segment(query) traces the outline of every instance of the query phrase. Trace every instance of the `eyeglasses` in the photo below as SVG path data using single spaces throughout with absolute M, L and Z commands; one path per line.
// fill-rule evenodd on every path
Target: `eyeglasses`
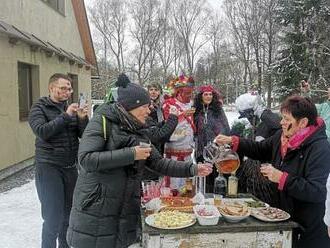
M 56 87 L 62 91 L 70 91 L 68 92 L 73 93 L 73 89 L 71 87 L 67 87 L 64 86 L 60 87 Z

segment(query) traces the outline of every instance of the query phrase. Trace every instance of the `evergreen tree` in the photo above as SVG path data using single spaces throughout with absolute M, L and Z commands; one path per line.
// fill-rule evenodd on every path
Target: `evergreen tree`
M 277 20 L 282 27 L 281 38 L 282 44 L 279 56 L 273 66 L 273 70 L 276 78 L 275 82 L 280 95 L 284 97 L 297 91 L 300 87 L 299 82 L 303 79 L 309 80 L 313 88 L 326 88 L 326 82 L 330 82 L 330 44 L 329 40 L 330 22 L 330 9 L 328 0 L 280 0 L 279 7 L 277 10 Z

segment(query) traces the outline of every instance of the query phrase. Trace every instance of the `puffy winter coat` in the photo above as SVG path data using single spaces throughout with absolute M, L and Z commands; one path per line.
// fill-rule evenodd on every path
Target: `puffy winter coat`
M 152 119 L 151 118 L 147 119 L 147 124 L 146 122 L 147 127 L 142 131 L 150 138 L 152 144 L 154 144 L 160 153 L 163 153 L 163 147 L 165 143 L 169 140 L 176 127 L 178 123 L 178 117 L 172 114 L 170 114 L 167 120 L 165 120 L 161 122 L 156 122 Z
M 117 248 L 126 247 L 136 241 L 137 237 L 136 231 L 140 224 L 140 181 L 144 168 L 148 167 L 165 175 L 180 177 L 189 177 L 196 174 L 197 167 L 191 163 L 174 161 L 163 158 L 153 145 L 151 155 L 146 161 L 134 161 L 134 146 L 138 145 L 140 141 L 149 142 L 148 138 L 138 130 L 132 131 L 119 120 L 113 105 L 108 105 L 99 113 L 104 115 L 107 120 L 106 126 L 109 127 L 109 137 L 105 141 L 101 115 L 95 115 L 86 128 L 79 147 L 79 160 L 81 168 L 76 185 L 67 238 L 69 245 L 75 248 Z
M 41 97 L 32 107 L 29 116 L 29 123 L 36 137 L 35 145 L 36 147 L 36 152 L 35 157 L 38 162 L 43 162 L 55 164 L 64 167 L 72 166 L 76 162 L 79 143 L 78 137 L 81 137 L 84 130 L 88 122 L 88 118 L 81 120 L 75 116 L 70 116 L 66 114 L 67 104 L 65 103 L 55 103 L 48 97 Z
M 330 247 L 330 242 L 323 219 L 325 210 L 326 188 L 327 177 L 330 170 L 330 146 L 325 133 L 325 126 L 323 123 L 318 129 L 301 143 L 300 146 L 287 152 L 283 159 L 280 154 L 281 140 L 282 130 L 278 131 L 271 137 L 261 142 L 255 142 L 244 139 L 240 139 L 238 149 L 238 153 L 243 154 L 253 159 L 264 161 L 271 161 L 272 165 L 280 170 L 289 173 L 282 191 L 278 190 L 279 204 L 280 208 L 290 213 L 293 220 L 297 222 L 302 226 L 301 237 L 296 247 Z
M 141 132 L 147 136 L 150 140 L 152 144 L 156 147 L 160 154 L 163 155 L 164 153 L 164 144 L 168 141 L 175 129 L 178 123 L 178 117 L 172 114 L 170 114 L 168 119 L 161 122 L 155 122 L 152 118 L 148 118 L 146 124 L 147 127 L 142 130 Z M 160 175 L 160 174 L 154 171 L 151 171 L 147 166 L 145 171 L 144 169 L 144 174 L 142 180 L 158 180 Z

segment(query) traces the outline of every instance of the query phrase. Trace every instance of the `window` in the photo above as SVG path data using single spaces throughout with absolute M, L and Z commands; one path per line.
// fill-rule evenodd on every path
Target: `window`
M 19 120 L 23 121 L 27 120 L 29 112 L 31 108 L 33 101 L 34 100 L 38 97 L 39 87 L 38 71 L 38 67 L 36 66 L 24 63 L 18 62 L 18 85 L 19 107 Z
M 43 0 L 41 1 L 45 2 L 51 7 L 57 11 L 64 15 L 65 13 L 65 0 Z
M 73 93 L 69 102 L 72 103 L 72 102 L 77 103 L 78 103 L 78 76 L 75 74 L 70 74 L 69 72 L 68 76 L 70 77 L 72 81 L 71 85 L 73 90 Z

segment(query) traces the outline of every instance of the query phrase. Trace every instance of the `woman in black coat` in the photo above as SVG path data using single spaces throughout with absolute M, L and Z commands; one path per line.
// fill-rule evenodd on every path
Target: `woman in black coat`
M 196 127 L 195 137 L 196 147 L 196 154 L 195 154 L 197 162 L 204 162 L 203 151 L 204 147 L 214 140 L 215 137 L 219 134 L 230 135 L 230 129 L 229 124 L 221 103 L 219 93 L 210 85 L 204 85 L 200 87 L 198 92 L 194 100 L 194 106 L 196 110 L 194 114 L 194 123 Z M 218 174 L 215 168 L 212 173 L 206 179 L 206 192 L 213 192 L 214 184 L 214 180 Z
M 260 169 L 262 174 L 271 181 L 277 184 L 278 191 L 273 196 L 278 197 L 279 206 L 278 207 L 290 213 L 293 220 L 297 222 L 301 225 L 301 229 L 295 230 L 293 238 L 294 243 L 293 247 L 305 248 L 330 247 L 330 240 L 327 234 L 327 228 L 323 221 L 325 209 L 326 189 L 326 183 L 330 168 L 330 148 L 325 131 L 325 125 L 322 119 L 317 117 L 316 107 L 309 99 L 298 96 L 289 97 L 282 105 L 281 110 L 282 118 L 281 123 L 282 129 L 266 140 L 259 142 L 243 139 L 231 135 L 231 137 L 220 135 L 215 139 L 218 144 L 232 144 L 234 150 L 241 154 L 245 155 L 254 159 L 265 161 L 271 161 L 272 165 L 265 166 Z
M 79 156 L 80 170 L 74 194 L 73 204 L 67 236 L 67 240 L 70 246 L 76 248 L 107 248 L 111 247 L 118 248 L 127 247 L 137 241 L 137 230 L 140 225 L 140 183 L 144 168 L 148 167 L 165 175 L 180 177 L 188 177 L 196 175 L 208 175 L 212 169 L 207 165 L 197 165 L 187 162 L 179 162 L 163 158 L 154 146 L 149 147 L 139 146 L 140 142 L 150 143 L 149 139 L 141 131 L 147 117 L 150 112 L 149 107 L 150 101 L 148 93 L 140 86 L 129 82 L 125 75 L 121 75 L 117 83 L 118 89 L 116 103 L 103 105 L 87 126 L 81 141 L 79 149 Z

